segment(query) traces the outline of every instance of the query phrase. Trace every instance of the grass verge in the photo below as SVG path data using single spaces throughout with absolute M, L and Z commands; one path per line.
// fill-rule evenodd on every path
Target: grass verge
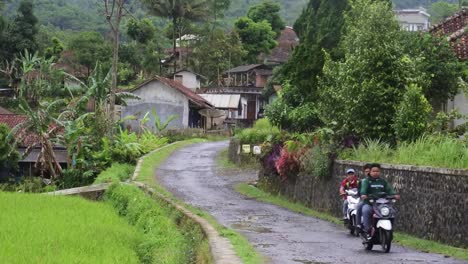
M 209 245 L 205 238 L 204 234 L 200 227 L 188 219 L 181 213 L 165 202 L 154 197 L 152 198 L 147 195 L 136 186 L 116 183 L 109 188 L 105 195 L 105 201 L 113 206 L 118 213 L 126 219 L 130 224 L 134 226 L 143 233 L 143 241 L 138 247 L 138 253 L 142 263 L 182 264 L 187 263 L 207 264 L 212 263 L 211 256 L 209 252 Z
M 102 183 L 117 182 L 124 181 L 130 178 L 135 170 L 135 166 L 130 164 L 122 163 L 113 163 L 112 166 L 101 172 L 97 177 L 94 182 L 94 184 Z
M 8 193 L 0 192 L 0 210 L 2 214 L 0 221 L 2 228 L 0 235 L 0 241 L 4 242 L 0 248 L 0 263 L 140 263 L 136 249 L 142 240 L 141 234 L 116 214 L 114 209 L 109 204 L 91 202 L 78 197 L 51 196 L 47 195 L 18 193 Z
M 229 240 L 233 246 L 236 253 L 245 264 L 256 264 L 263 263 L 264 261 L 263 257 L 258 253 L 248 241 L 247 239 L 238 233 L 219 224 L 212 216 L 201 210 L 185 204 L 174 199 L 171 193 L 164 189 L 155 179 L 155 170 L 175 151 L 183 147 L 196 143 L 206 142 L 208 140 L 200 139 L 192 139 L 190 140 L 182 141 L 166 147 L 146 157 L 143 162 L 139 176 L 136 180 L 149 186 L 180 204 L 191 211 L 207 220 L 221 235 Z
M 220 168 L 229 170 L 248 169 L 257 169 L 259 168 L 259 164 L 256 158 L 256 157 L 251 156 L 247 156 L 243 158 L 243 161 L 241 165 L 239 165 L 232 163 L 229 159 L 228 148 L 227 148 L 223 150 L 222 150 L 216 158 L 216 163 Z
M 303 205 L 289 201 L 286 197 L 279 195 L 274 195 L 263 191 L 253 186 L 242 183 L 235 187 L 236 191 L 246 196 L 260 201 L 265 202 L 289 209 L 294 212 L 300 213 L 338 224 L 342 224 L 338 218 L 323 212 L 318 212 Z M 468 249 L 459 248 L 443 244 L 433 241 L 418 238 L 405 234 L 397 232 L 394 239 L 400 245 L 413 248 L 425 252 L 435 253 L 464 260 L 468 260 Z

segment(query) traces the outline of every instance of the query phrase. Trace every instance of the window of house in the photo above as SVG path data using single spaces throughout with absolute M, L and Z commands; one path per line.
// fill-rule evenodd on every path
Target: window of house
M 418 30 L 418 31 L 422 31 L 423 30 L 423 26 L 419 25 L 417 26 Z
M 183 75 L 175 75 L 175 81 L 180 82 L 178 83 L 183 83 Z

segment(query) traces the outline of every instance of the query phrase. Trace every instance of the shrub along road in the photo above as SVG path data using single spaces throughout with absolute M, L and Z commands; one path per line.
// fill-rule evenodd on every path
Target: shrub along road
M 388 263 L 468 263 L 439 255 L 424 253 L 392 244 L 391 254 L 380 253 L 380 246 L 375 246 L 376 251 L 366 252 L 361 245 L 360 239 L 349 236 L 345 229 L 331 223 L 300 214 L 272 205 L 264 203 L 244 197 L 234 191 L 233 186 L 238 183 L 256 179 L 255 171 L 247 172 L 242 172 L 234 170 L 226 171 L 217 168 L 216 159 L 220 152 L 228 146 L 228 142 L 211 142 L 192 145 L 174 152 L 171 156 L 156 172 L 157 180 L 178 198 L 191 205 L 202 209 L 213 215 L 218 222 L 245 235 L 258 251 L 266 257 L 270 263 L 375 263 L 383 264 Z

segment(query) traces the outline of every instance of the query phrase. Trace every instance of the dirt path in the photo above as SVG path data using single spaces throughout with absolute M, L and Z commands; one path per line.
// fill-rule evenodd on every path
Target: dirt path
M 360 239 L 348 235 L 342 227 L 317 219 L 288 211 L 279 207 L 246 198 L 235 192 L 232 188 L 236 183 L 257 178 L 255 172 L 233 173 L 222 173 L 217 169 L 215 159 L 219 152 L 228 146 L 228 142 L 215 142 L 192 145 L 175 152 L 160 168 L 157 172 L 158 180 L 178 198 L 191 205 L 201 208 L 215 217 L 217 221 L 245 235 L 258 251 L 269 259 L 271 263 L 285 264 L 290 263 L 296 264 L 329 263 L 377 263 L 381 264 L 392 263 L 468 263 L 456 260 L 439 255 L 424 253 L 398 246 L 392 245 L 391 253 L 387 254 L 379 252 L 380 246 L 376 246 L 377 250 L 370 252 L 365 251 L 361 245 Z

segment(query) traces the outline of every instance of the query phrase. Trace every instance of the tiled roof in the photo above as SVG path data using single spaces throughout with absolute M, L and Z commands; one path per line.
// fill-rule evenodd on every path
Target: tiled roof
M 20 147 L 26 147 L 39 144 L 40 143 L 39 138 L 36 134 L 29 132 L 28 132 L 23 129 L 17 131 L 15 136 L 18 140 L 18 138 L 22 138 L 22 142 L 18 142 Z M 24 115 L 12 114 L 0 114 L 0 124 L 4 124 L 6 125 L 11 129 L 15 128 L 18 125 L 24 122 L 28 119 L 28 117 Z M 59 129 L 56 133 L 63 133 L 63 129 Z M 49 128 L 51 128 L 55 127 L 55 125 L 53 125 Z M 54 145 L 55 148 L 58 145 Z
M 277 40 L 278 44 L 268 55 L 262 54 L 260 55 L 260 59 L 268 62 L 277 63 L 283 63 L 287 62 L 293 50 L 299 43 L 299 39 L 296 33 L 292 27 L 287 27 L 281 31 L 281 35 Z
M 440 37 L 445 36 L 450 42 L 453 49 L 457 55 L 458 59 L 468 59 L 468 34 L 466 33 L 468 29 L 468 8 L 463 8 L 462 10 L 452 16 L 448 18 L 443 22 L 434 26 L 430 30 L 430 34 Z
M 0 107 L 0 114 L 3 115 L 8 115 L 15 114 L 6 109 L 2 107 Z
M 177 90 L 184 95 L 193 103 L 200 107 L 210 108 L 214 107 L 211 104 L 199 95 L 195 93 L 191 90 L 180 83 L 170 79 L 158 76 L 155 77 L 144 82 L 133 89 L 132 91 L 134 91 L 154 81 L 158 81 L 166 85 L 167 86 Z
M 0 123 L 7 125 L 10 129 L 12 129 L 18 125 L 26 121 L 27 120 L 27 116 L 23 115 L 9 114 L 0 114 Z M 19 142 L 20 146 L 25 147 L 31 145 L 35 143 L 38 143 L 38 138 L 36 135 L 32 134 L 28 134 L 27 136 L 23 137 L 23 138 L 22 142 Z M 17 138 L 21 136 L 26 132 L 24 130 L 20 130 L 15 134 L 16 138 Z

